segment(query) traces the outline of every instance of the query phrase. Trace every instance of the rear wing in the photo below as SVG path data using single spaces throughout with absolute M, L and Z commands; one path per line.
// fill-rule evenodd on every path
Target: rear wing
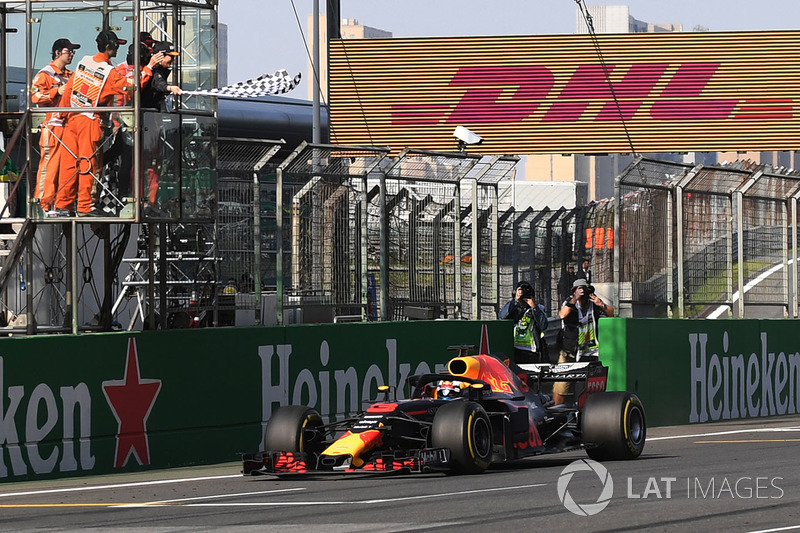
M 598 361 L 592 361 L 588 362 L 582 362 L 550 364 L 536 363 L 518 364 L 516 365 L 527 374 L 530 383 L 531 379 L 544 382 L 569 381 L 586 381 L 591 378 L 601 377 L 606 378 L 608 374 L 608 368 Z
M 548 393 L 550 384 L 556 382 L 577 382 L 576 389 L 578 407 L 582 408 L 589 394 L 605 391 L 607 385 L 608 367 L 604 366 L 599 360 L 584 362 L 549 364 L 518 364 L 517 366 L 526 373 L 528 380 L 528 385 L 540 393 Z M 546 383 L 549 387 L 542 387 Z

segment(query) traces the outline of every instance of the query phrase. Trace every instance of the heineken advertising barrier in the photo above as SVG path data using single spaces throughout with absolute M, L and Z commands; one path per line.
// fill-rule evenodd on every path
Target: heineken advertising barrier
M 274 407 L 286 403 L 315 405 L 324 415 L 334 418 L 361 409 L 364 401 L 376 398 L 378 385 L 402 385 L 409 375 L 437 370 L 455 354 L 446 350 L 449 345 L 480 344 L 484 330 L 491 351 L 511 354 L 511 326 L 510 322 L 435 321 L 217 329 L 204 329 L 10 338 L 0 338 L 0 482 L 237 461 L 241 453 L 259 451 L 264 425 Z
M 601 359 L 610 367 L 608 388 L 612 390 L 627 390 L 638 394 L 643 403 L 649 425 L 675 425 L 781 415 L 797 414 L 800 409 L 800 343 L 797 333 L 800 323 L 796 320 L 692 320 L 604 318 L 600 321 Z
M 0 338 L 0 481 L 15 481 L 237 461 L 240 453 L 259 450 L 266 421 L 275 407 L 286 403 L 312 405 L 332 419 L 360 409 L 364 401 L 376 398 L 378 384 L 401 385 L 410 374 L 441 370 L 452 355 L 446 347 L 457 344 L 480 344 L 485 330 L 491 352 L 511 354 L 511 326 L 509 322 L 436 321 L 185 330 L 10 338 Z M 601 358 L 609 367 L 609 389 L 634 391 L 642 399 L 650 426 L 696 423 L 797 413 L 800 408 L 800 357 L 795 320 L 690 320 L 605 318 L 601 320 Z

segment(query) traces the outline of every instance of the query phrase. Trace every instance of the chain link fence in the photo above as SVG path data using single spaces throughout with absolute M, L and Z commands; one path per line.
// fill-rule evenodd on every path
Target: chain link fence
M 274 233 L 277 241 L 275 283 L 277 296 L 276 317 L 278 321 L 394 320 L 448 318 L 494 318 L 500 304 L 498 256 L 498 186 L 513 170 L 519 158 L 405 149 L 395 157 L 388 157 L 389 149 L 381 147 L 351 147 L 303 144 L 279 165 L 276 174 L 276 212 L 282 212 L 281 223 Z
M 544 209 L 537 211 L 530 209 L 520 211 L 510 208 L 501 217 L 500 264 L 500 279 L 499 288 L 502 303 L 511 298 L 514 288 L 519 281 L 526 280 L 533 284 L 536 302 L 542 305 L 550 316 L 554 316 L 570 292 L 572 280 L 567 274 L 570 266 L 577 271 L 584 260 L 589 261 L 592 272 L 592 282 L 601 286 L 612 283 L 613 271 L 610 266 L 613 261 L 613 202 L 605 200 L 572 208 Z
M 498 190 L 510 184 L 517 158 L 496 158 L 408 149 L 391 158 L 383 147 L 349 147 L 303 144 L 276 167 L 265 166 L 258 176 L 259 200 L 255 202 L 252 169 L 237 177 L 229 171 L 220 177 L 218 233 L 221 283 L 233 278 L 246 293 L 257 280 L 268 297 L 274 297 L 274 307 L 265 311 L 264 323 L 329 322 L 344 320 L 397 320 L 451 318 L 494 318 L 520 280 L 530 281 L 549 315 L 555 316 L 571 285 L 568 268 L 590 261 L 593 283 L 602 297 L 616 302 L 623 316 L 747 316 L 761 306 L 782 317 L 797 308 L 794 256 L 796 204 L 800 181 L 797 173 L 745 163 L 721 166 L 703 166 L 639 158 L 618 177 L 617 197 L 571 208 L 518 209 L 498 201 Z M 258 203 L 259 231 L 251 224 Z M 260 231 L 258 252 L 250 245 Z
M 235 310 L 258 308 L 264 323 L 329 322 L 344 320 L 474 319 L 493 319 L 512 293 L 517 281 L 528 280 L 534 285 L 538 301 L 554 316 L 569 287 L 558 290 L 568 265 L 576 267 L 585 259 L 593 262 L 596 282 L 610 282 L 613 235 L 613 202 L 605 201 L 569 209 L 517 210 L 499 205 L 499 188 L 509 186 L 518 158 L 406 149 L 393 158 L 385 148 L 303 144 L 279 165 L 256 164 L 263 156 L 267 161 L 275 151 L 265 152 L 270 144 L 256 145 L 242 139 L 227 139 L 219 151 L 224 169 L 220 171 L 217 231 L 219 265 L 218 306 L 222 314 L 233 309 L 224 289 L 233 284 L 237 290 Z M 246 299 L 260 285 L 263 297 Z M 253 181 L 258 181 L 259 201 L 255 201 Z M 252 222 L 257 214 L 258 232 Z
M 797 196 L 800 189 L 800 172 L 743 162 L 717 166 L 691 165 L 638 158 L 619 178 L 617 189 L 619 242 L 615 248 L 620 256 L 615 269 L 619 290 L 618 301 L 624 313 L 632 316 L 733 317 L 797 316 L 796 229 Z

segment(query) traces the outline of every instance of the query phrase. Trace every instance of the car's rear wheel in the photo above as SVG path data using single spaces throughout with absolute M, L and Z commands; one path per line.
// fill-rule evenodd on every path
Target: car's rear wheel
M 644 410 L 641 402 L 637 396 L 628 392 L 603 392 L 589 395 L 581 415 L 581 424 L 582 440 L 590 457 L 598 461 L 609 460 L 625 460 L 637 458 L 643 451 L 646 438 L 646 422 Z
M 296 452 L 307 452 L 320 451 L 325 436 L 320 431 L 323 424 L 320 414 L 314 409 L 304 406 L 282 406 L 275 410 L 268 421 L 264 438 L 265 450 Z
M 448 448 L 450 452 L 452 471 L 456 473 L 478 473 L 483 471 L 490 465 L 493 445 L 491 425 L 488 416 L 483 408 L 477 403 L 466 401 L 454 401 L 440 407 L 435 415 L 431 432 L 431 443 L 434 448 Z

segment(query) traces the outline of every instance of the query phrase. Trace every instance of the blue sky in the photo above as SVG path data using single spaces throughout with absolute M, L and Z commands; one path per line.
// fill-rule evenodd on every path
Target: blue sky
M 575 31 L 576 0 L 341 0 L 341 18 L 357 18 L 359 23 L 392 32 L 395 37 L 487 35 L 571 34 Z M 219 0 L 219 21 L 229 26 L 229 84 L 283 68 L 294 74 L 300 72 L 305 76 L 307 58 L 305 44 L 295 14 L 295 8 L 305 34 L 307 16 L 313 11 L 313 0 Z M 639 20 L 682 24 L 687 31 L 698 25 L 717 31 L 796 29 L 800 26 L 800 0 L 637 0 L 606 2 L 596 0 L 587 4 L 630 5 L 630 14 Z M 300 90 L 296 96 L 305 99 L 306 90 Z M 320 0 L 320 9 L 324 14 L 325 0 Z

